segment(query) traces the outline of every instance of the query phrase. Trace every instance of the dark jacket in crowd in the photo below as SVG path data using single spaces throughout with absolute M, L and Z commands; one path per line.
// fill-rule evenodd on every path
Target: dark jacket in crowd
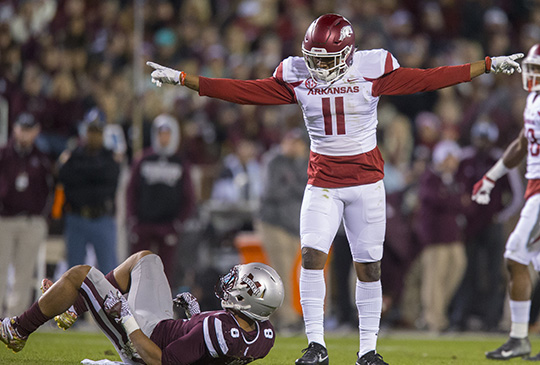
M 148 148 L 140 159 L 134 162 L 131 172 L 131 176 L 127 191 L 127 214 L 129 218 L 135 219 L 135 223 L 165 223 L 182 222 L 192 214 L 195 207 L 195 197 L 191 181 L 189 164 L 177 154 L 165 155 L 156 153 L 153 148 Z
M 0 149 L 0 216 L 29 215 L 43 215 L 48 207 L 49 199 L 52 189 L 53 181 L 51 171 L 51 164 L 47 156 L 34 147 L 29 152 L 25 153 L 21 152 L 16 149 L 14 141 L 10 140 L 6 146 Z
M 92 218 L 98 217 L 105 214 L 110 215 L 114 214 L 115 198 L 119 174 L 119 165 L 113 158 L 113 153 L 109 150 L 103 148 L 94 153 L 89 153 L 84 147 L 79 146 L 72 153 L 70 158 L 59 168 L 59 181 L 63 184 L 66 198 L 66 211 Z
M 426 246 L 431 244 L 444 243 L 450 243 L 463 239 L 462 234 L 464 219 L 464 212 L 465 208 L 462 202 L 462 196 L 466 194 L 463 182 L 457 179 L 450 183 L 446 184 L 438 173 L 435 172 L 432 168 L 428 168 L 421 177 L 419 187 L 419 202 L 420 206 L 417 216 L 417 231 L 422 245 Z

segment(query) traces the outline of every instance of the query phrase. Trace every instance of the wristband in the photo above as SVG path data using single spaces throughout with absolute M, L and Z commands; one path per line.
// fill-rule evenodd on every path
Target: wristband
M 506 174 L 509 170 L 504 164 L 502 158 L 496 162 L 496 163 L 485 175 L 486 177 L 494 182 Z
M 133 332 L 141 328 L 139 326 L 138 324 L 133 316 L 128 316 L 130 317 L 125 318 L 122 320 L 122 324 L 128 336 Z
M 180 71 L 180 84 L 183 86 L 185 86 L 185 82 L 186 74 L 184 71 Z
M 491 57 L 487 56 L 485 58 L 485 73 L 490 73 L 491 71 L 492 60 Z

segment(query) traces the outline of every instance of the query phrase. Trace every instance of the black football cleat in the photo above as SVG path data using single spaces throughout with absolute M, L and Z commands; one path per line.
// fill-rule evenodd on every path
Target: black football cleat
M 311 342 L 306 349 L 302 349 L 303 356 L 295 361 L 295 365 L 329 365 L 329 358 L 327 350 L 324 346 L 320 344 L 315 342 Z
M 389 365 L 388 363 L 384 361 L 381 355 L 372 350 L 372 351 L 368 352 L 362 356 L 358 358 L 357 362 L 356 360 L 356 365 Z
M 494 351 L 486 352 L 485 354 L 487 359 L 502 360 L 506 360 L 517 357 L 528 357 L 531 351 L 531 346 L 530 342 L 528 338 L 522 338 L 522 339 L 510 337 L 508 341 Z

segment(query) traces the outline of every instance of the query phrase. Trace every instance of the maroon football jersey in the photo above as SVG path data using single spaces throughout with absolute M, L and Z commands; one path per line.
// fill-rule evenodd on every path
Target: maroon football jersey
M 194 315 L 190 320 L 164 320 L 157 325 L 151 336 L 151 340 L 162 349 L 162 364 L 220 364 L 235 365 L 246 364 L 255 360 L 265 357 L 273 346 L 275 339 L 275 333 L 272 325 L 269 321 L 257 322 L 257 329 L 248 333 L 240 327 L 233 314 L 225 310 L 204 312 Z

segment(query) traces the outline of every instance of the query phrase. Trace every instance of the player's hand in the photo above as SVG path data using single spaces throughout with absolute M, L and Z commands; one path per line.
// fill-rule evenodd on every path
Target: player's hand
M 524 53 L 517 53 L 509 56 L 503 56 L 491 57 L 491 71 L 495 73 L 504 73 L 508 75 L 512 74 L 516 71 L 521 74 L 521 69 L 520 65 L 516 60 L 524 57 Z
M 173 303 L 178 306 L 184 309 L 188 318 L 191 318 L 192 316 L 201 312 L 199 304 L 195 296 L 188 292 L 184 292 L 179 294 L 173 299 Z
M 118 290 L 112 290 L 105 296 L 103 307 L 105 312 L 109 317 L 114 319 L 123 326 L 129 336 L 133 332 L 140 329 L 140 328 L 133 315 L 126 299 Z
M 485 176 L 480 180 L 473 186 L 473 190 L 471 199 L 479 204 L 484 205 L 489 204 L 490 200 L 490 194 L 492 190 L 496 183 Z
M 106 295 L 103 306 L 105 311 L 108 316 L 114 319 L 118 322 L 122 322 L 128 317 L 133 317 L 131 310 L 124 296 L 117 290 L 115 291 L 112 290 Z
M 155 70 L 151 73 L 152 81 L 156 86 L 161 87 L 162 83 L 176 85 L 180 83 L 180 71 L 160 65 L 153 62 L 149 61 L 145 63 Z

